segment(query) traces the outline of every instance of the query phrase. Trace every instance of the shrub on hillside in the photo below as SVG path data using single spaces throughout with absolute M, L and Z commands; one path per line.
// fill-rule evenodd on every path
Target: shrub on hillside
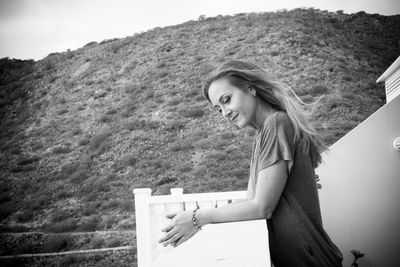
M 42 230 L 46 232 L 57 233 L 76 231 L 78 225 L 77 224 L 76 220 L 72 218 L 68 218 L 63 221 L 56 223 L 47 223 L 42 226 Z
M 338 139 L 334 133 L 330 131 L 327 131 L 322 133 L 321 137 L 325 144 L 329 146 L 336 142 Z
M 210 140 L 207 139 L 209 138 L 205 138 L 201 139 L 195 142 L 193 145 L 195 148 L 204 149 L 210 148 L 212 144 L 210 144 Z
M 16 233 L 27 232 L 31 229 L 28 226 L 20 224 L 8 225 L 6 225 L 0 224 L 0 233 Z
M 190 143 L 178 142 L 174 142 L 176 143 L 169 144 L 168 147 L 169 150 L 172 151 L 188 150 L 192 148 L 193 146 L 194 145 Z
M 83 46 L 86 48 L 87 47 L 96 46 L 98 43 L 96 41 L 92 41 Z M 90 58 L 86 58 L 85 62 L 86 61 L 90 61 Z
M 326 99 L 325 107 L 328 111 L 336 108 L 342 105 L 343 101 L 343 99 L 342 98 L 337 96 L 329 95 Z
M 169 106 L 174 106 L 178 105 L 181 101 L 178 99 L 175 98 L 170 100 L 167 102 L 168 107 Z
M 143 95 L 145 99 L 149 99 L 154 97 L 154 92 L 150 90 L 152 89 L 149 88 L 147 89 L 146 89 Z
M 56 266 L 59 267 L 67 267 L 74 266 L 80 263 L 85 260 L 84 256 L 80 255 L 68 255 L 59 259 Z
M 107 239 L 106 246 L 107 247 L 118 247 L 122 245 L 122 241 L 120 239 L 113 237 L 115 238 L 112 238 L 108 240 Z
M 52 200 L 52 196 L 47 192 L 40 192 L 40 195 L 34 199 L 34 203 L 32 205 L 32 201 L 27 202 L 25 205 L 27 209 L 40 210 L 45 208 L 51 204 Z
M 146 127 L 150 129 L 156 129 L 160 127 L 162 123 L 159 121 L 154 120 L 150 120 L 146 122 Z
M 200 95 L 201 95 L 201 90 L 199 89 L 194 88 L 194 89 L 188 91 L 183 94 L 185 98 L 189 99 L 190 100 L 191 100 L 196 97 Z
M 232 142 L 231 140 L 221 139 L 213 143 L 214 147 L 217 149 L 224 149 L 229 146 Z
M 136 225 L 132 222 L 126 221 L 121 222 L 119 225 L 118 225 L 120 229 L 127 230 L 133 230 L 135 226 Z
M 243 179 L 247 177 L 248 173 L 248 170 L 244 168 L 235 168 L 228 170 L 224 172 L 224 176 L 225 175 L 228 177 L 235 177 L 239 179 L 243 178 Z
M 279 50 L 271 50 L 270 53 L 271 56 L 274 57 L 279 55 L 280 54 Z
M 16 218 L 18 222 L 27 222 L 32 220 L 34 216 L 34 212 L 31 210 L 25 210 L 20 213 L 16 215 Z
M 351 130 L 352 129 L 357 126 L 357 122 L 349 120 L 344 120 L 342 121 L 338 121 L 336 124 L 336 125 L 339 129 L 343 129 L 344 132 L 347 132 Z
M 82 208 L 82 215 L 87 216 L 89 216 L 96 213 L 97 211 L 97 210 L 93 204 L 89 203 L 84 203 L 84 204 Z
M 111 180 L 107 177 L 100 177 L 102 178 L 97 178 L 91 185 L 93 191 L 96 192 L 106 192 L 110 190 L 109 181 Z
M 156 182 L 156 186 L 160 186 L 166 184 L 172 183 L 176 181 L 177 180 L 176 178 L 168 177 L 163 177 L 158 181 Z
M 137 165 L 135 164 L 139 162 L 139 160 L 136 156 L 135 154 L 125 154 L 122 158 L 122 162 L 125 167 L 130 166 L 135 166 L 133 165 Z
M 189 118 L 198 118 L 203 116 L 204 115 L 204 111 L 203 108 L 182 108 L 179 113 L 184 117 Z
M 220 162 L 226 159 L 227 155 L 225 153 L 219 152 L 212 152 L 208 154 L 207 158 L 211 160 L 216 160 L 214 161 Z
M 62 192 L 58 192 L 56 195 L 55 199 L 58 200 L 64 199 L 69 197 L 73 196 L 72 192 L 60 191 Z
M 65 154 L 71 152 L 71 148 L 68 146 L 64 145 L 61 145 L 54 147 L 52 150 L 53 153 L 56 154 Z
M 107 115 L 113 115 L 119 112 L 118 111 L 118 110 L 114 108 L 110 108 L 112 109 L 108 109 L 106 112 Z
M 100 129 L 90 138 L 89 142 L 89 146 L 91 149 L 95 149 L 99 147 L 111 134 L 111 129 L 107 127 Z
M 236 134 L 232 132 L 225 132 L 223 133 L 219 136 L 223 139 L 232 139 L 236 137 Z
M 89 144 L 90 140 L 90 138 L 88 137 L 84 137 L 78 141 L 78 145 L 81 146 L 83 146 Z
M 184 128 L 184 127 L 186 123 L 184 121 L 176 120 L 174 121 L 170 121 L 166 123 L 165 128 L 168 131 L 174 131 L 179 130 L 183 128 Z
M 179 172 L 181 172 L 182 173 L 191 171 L 193 168 L 193 166 L 191 164 L 187 163 L 183 164 L 178 167 Z
M 98 236 L 95 236 L 93 239 L 92 237 L 91 244 L 94 249 L 102 248 L 105 244 L 105 242 L 104 238 Z
M 146 121 L 144 120 L 139 120 L 133 119 L 124 123 L 123 126 L 127 129 L 131 131 L 133 130 L 142 129 L 145 127 L 146 123 Z
M 38 162 L 40 159 L 40 157 L 36 156 L 32 156 L 34 157 L 24 158 L 20 159 L 17 163 L 17 165 L 27 165 Z
M 68 212 L 66 210 L 56 209 L 55 210 L 54 209 L 50 215 L 50 221 L 51 223 L 55 223 L 63 221 L 69 217 L 70 216 Z
M 37 251 L 35 251 L 38 247 L 39 243 L 31 240 L 27 240 L 27 241 L 19 245 L 14 251 L 14 255 L 25 254 L 33 254 Z
M 206 98 L 202 95 L 200 94 L 193 97 L 195 98 L 191 99 L 193 100 L 191 101 L 196 103 L 202 101 L 206 101 Z
M 31 193 L 36 193 L 39 188 L 39 186 L 34 182 L 29 180 L 25 180 L 20 182 L 20 189 L 21 193 L 26 193 L 24 194 Z
M 347 81 L 351 81 L 352 79 L 352 77 L 348 75 L 344 75 L 346 76 L 343 76 L 343 80 Z
M 168 70 L 162 69 L 164 70 L 157 71 L 156 73 L 156 77 L 159 78 L 163 78 L 169 75 L 169 74 Z
M 78 135 L 82 133 L 82 129 L 80 128 L 76 128 L 72 130 L 72 134 L 74 135 Z
M 16 166 L 11 168 L 11 172 L 15 173 L 26 172 L 31 171 L 35 168 L 31 166 Z
M 103 209 L 113 209 L 117 208 L 119 204 L 119 200 L 115 199 L 111 199 L 111 200 L 106 201 L 108 202 L 103 203 L 102 208 Z
M 105 216 L 102 221 L 101 224 L 102 228 L 104 228 L 106 230 L 112 228 L 113 225 L 117 222 L 117 218 L 114 216 Z
M 101 116 L 98 121 L 100 123 L 108 123 L 113 121 L 113 120 L 109 115 L 105 114 Z
M 78 184 L 82 183 L 84 180 L 90 176 L 90 171 L 86 169 L 78 169 L 70 175 L 69 179 L 71 183 Z
M 122 200 L 120 200 L 118 206 L 121 210 L 126 211 L 132 211 L 134 206 L 132 201 L 124 199 Z
M 11 200 L 10 194 L 7 192 L 1 192 L 0 195 L 0 203 L 2 203 L 7 202 Z
M 314 85 L 316 86 L 312 86 L 309 92 L 312 96 L 322 95 L 323 94 L 327 93 L 328 89 L 327 86 L 323 85 Z
M 114 209 L 118 208 L 125 211 L 131 211 L 133 207 L 133 205 L 132 201 L 121 199 L 113 199 L 104 203 L 102 206 L 103 209 Z
M 61 166 L 61 171 L 60 171 L 61 173 L 66 175 L 70 175 L 75 172 L 78 168 L 79 167 L 79 163 L 77 162 L 68 162 Z
M 56 114 L 57 112 L 57 115 L 61 115 L 67 113 L 68 111 L 68 109 L 62 108 L 64 109 L 57 110 Z
M 72 244 L 73 246 L 73 238 L 70 236 L 65 235 L 61 236 L 55 235 L 51 235 L 46 238 L 41 248 L 41 252 L 43 253 L 47 253 L 58 252 L 68 250 L 68 249 Z
M 93 231 L 97 230 L 98 224 L 100 222 L 100 218 L 97 214 L 93 214 L 83 219 L 80 224 L 79 229 L 82 231 Z
M 207 138 L 209 134 L 210 133 L 206 130 L 201 129 L 197 129 L 193 131 L 190 135 L 190 136 L 202 138 Z

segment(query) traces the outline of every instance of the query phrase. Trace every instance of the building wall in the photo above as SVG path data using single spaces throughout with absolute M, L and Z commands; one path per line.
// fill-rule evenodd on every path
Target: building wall
M 400 260 L 400 152 L 393 148 L 393 140 L 400 135 L 400 95 L 388 103 L 332 146 L 329 151 L 323 157 L 324 162 L 316 171 L 320 176 L 322 187 L 319 191 L 323 220 L 325 229 L 341 250 L 345 258 L 343 266 L 351 266 L 353 259 L 350 250 L 354 249 L 359 250 L 367 255 L 357 261 L 360 267 L 381 266 L 399 266 Z

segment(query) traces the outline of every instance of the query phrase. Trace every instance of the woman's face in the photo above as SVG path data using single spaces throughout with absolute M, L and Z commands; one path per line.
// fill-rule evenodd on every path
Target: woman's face
M 209 88 L 208 94 L 211 102 L 215 109 L 219 111 L 229 120 L 235 124 L 240 128 L 244 128 L 255 121 L 256 108 L 257 104 L 256 98 L 251 94 L 249 89 L 245 88 L 244 89 L 240 89 L 232 85 L 227 78 L 222 78 L 212 82 Z

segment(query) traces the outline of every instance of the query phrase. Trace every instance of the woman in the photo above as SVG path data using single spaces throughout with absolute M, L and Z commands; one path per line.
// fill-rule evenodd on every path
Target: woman
M 268 228 L 271 259 L 275 266 L 342 266 L 342 255 L 323 229 L 321 217 L 314 170 L 321 161 L 320 149 L 322 144 L 315 130 L 307 120 L 300 107 L 289 95 L 290 89 L 270 79 L 265 71 L 252 63 L 234 60 L 223 64 L 212 76 L 204 88 L 205 95 L 211 104 L 225 117 L 240 128 L 248 126 L 256 128 L 252 154 L 248 187 L 248 196 L 246 200 L 214 209 L 201 209 L 168 215 L 172 222 L 163 230 L 167 234 L 160 240 L 165 246 L 170 244 L 176 246 L 193 236 L 205 224 L 261 219 L 266 218 Z

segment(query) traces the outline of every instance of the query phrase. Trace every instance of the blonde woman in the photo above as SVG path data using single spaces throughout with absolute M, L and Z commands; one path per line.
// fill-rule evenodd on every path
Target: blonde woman
M 266 71 L 252 63 L 236 60 L 227 62 L 216 70 L 204 87 L 204 94 L 216 110 L 239 128 L 251 127 L 256 129 L 253 146 L 248 185 L 248 196 L 246 200 L 214 209 L 199 209 L 167 215 L 171 220 L 170 224 L 162 230 L 167 234 L 159 241 L 165 245 L 177 246 L 191 237 L 204 225 L 209 224 L 248 220 L 267 219 L 271 259 L 275 267 L 288 266 L 317 266 L 342 266 L 342 254 L 323 229 L 314 170 L 321 161 L 320 151 L 322 144 L 318 135 L 305 116 L 300 106 L 291 96 L 289 88 L 271 79 Z

